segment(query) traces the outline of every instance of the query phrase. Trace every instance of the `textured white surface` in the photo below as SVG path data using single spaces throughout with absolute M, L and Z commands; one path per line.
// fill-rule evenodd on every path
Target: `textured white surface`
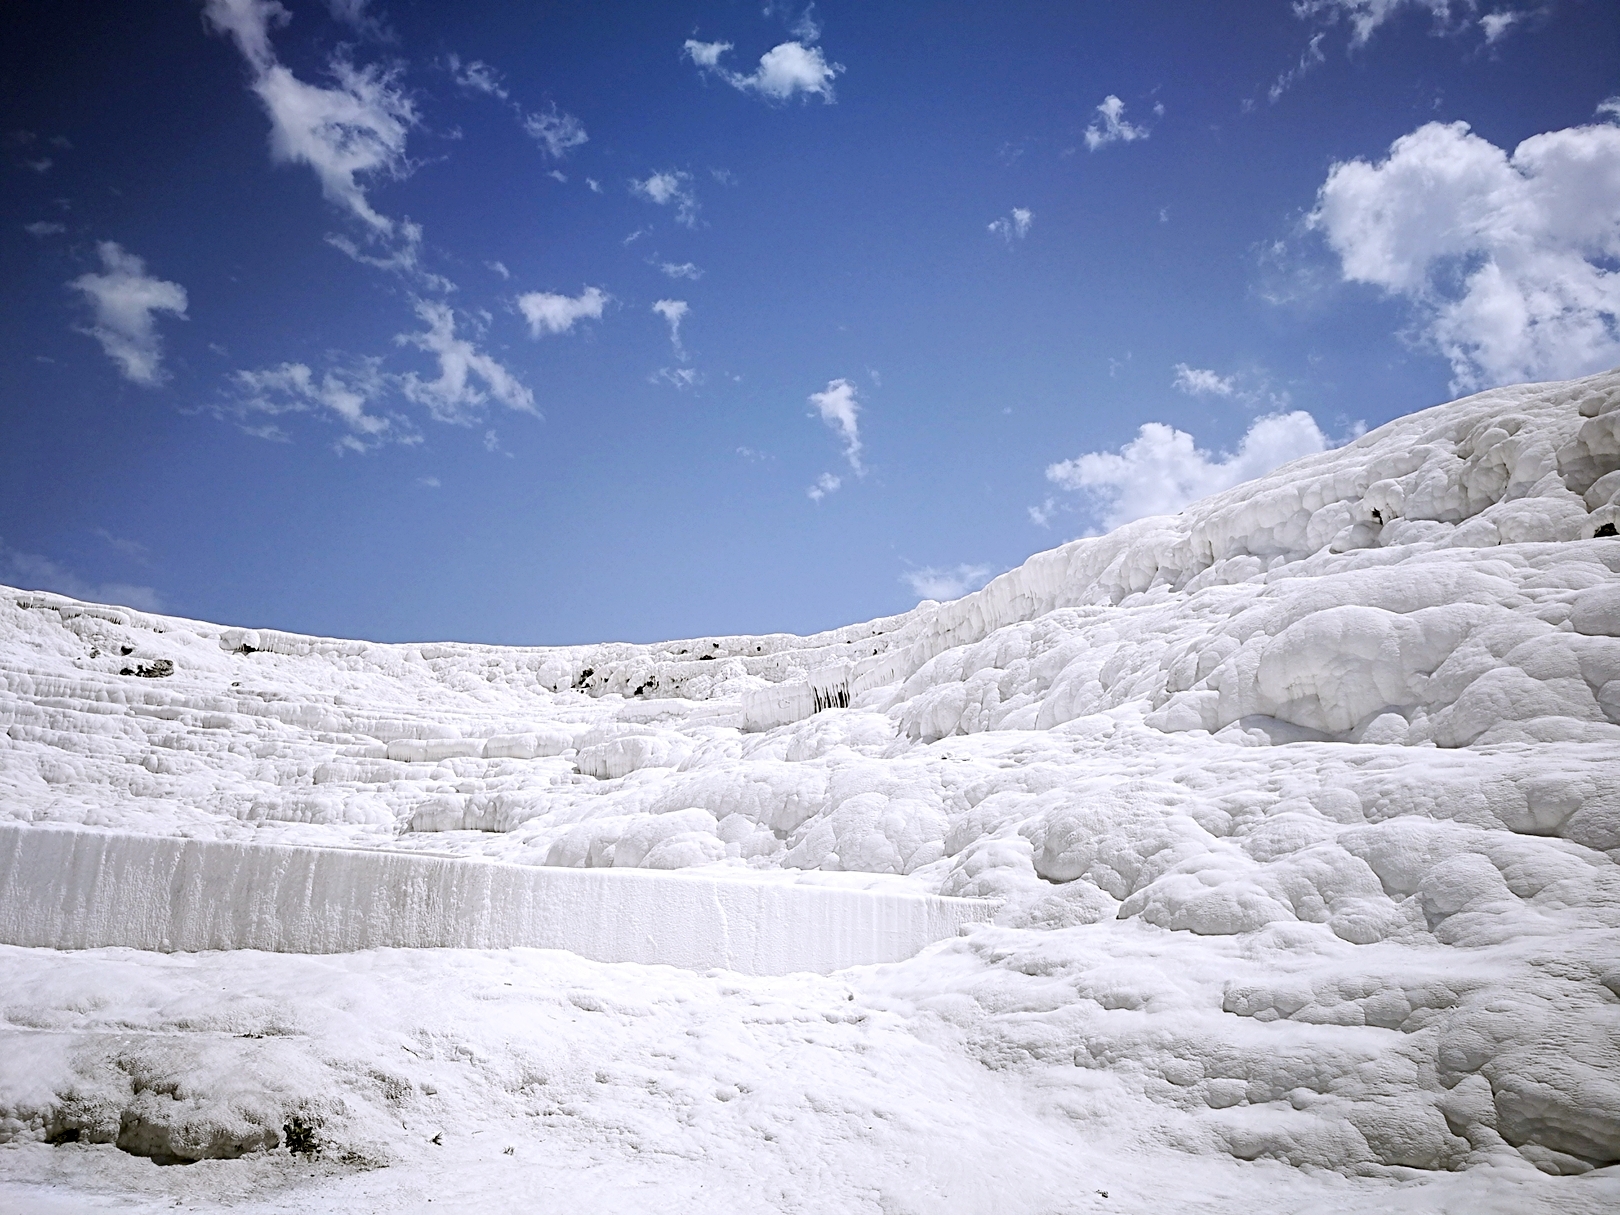
M 1286 1192 L 1289 1209 L 1597 1210 L 1615 1206 L 1620 1137 L 1620 545 L 1620 373 L 1573 382 L 1502 389 L 1424 411 L 1186 509 L 1039 554 L 965 599 L 822 634 L 545 649 L 345 642 L 155 617 L 28 592 L 0 592 L 0 813 L 22 823 L 209 840 L 427 852 L 578 869 L 670 869 L 844 888 L 1000 898 L 996 921 L 901 964 L 837 976 L 861 1016 L 797 1059 L 826 1076 L 788 1085 L 770 1061 L 788 1033 L 753 1010 L 818 1000 L 804 984 L 770 988 L 587 966 L 578 982 L 593 991 L 631 985 L 680 1023 L 747 1024 L 753 1050 L 722 1066 L 692 1039 L 661 1042 L 657 1063 L 599 1082 L 586 1149 L 626 1176 L 665 1176 L 644 1158 L 681 1151 L 680 1113 L 646 1118 L 642 1094 L 678 1075 L 703 1091 L 791 1092 L 796 1131 L 754 1141 L 762 1176 L 821 1180 L 797 1192 L 799 1209 L 1153 1210 L 1203 1199 L 1170 1181 L 1122 1206 L 1085 1206 L 1043 1156 L 1124 1135 L 1142 1167 L 1209 1178 L 1211 1210 L 1251 1210 Z M 210 1073 L 204 993 L 247 974 L 245 954 L 132 960 L 140 990 L 190 993 L 126 1008 L 113 952 L 16 951 L 0 1059 L 0 1130 L 18 1149 L 18 1176 L 45 1177 L 52 1127 L 130 1125 L 129 1142 L 249 1143 L 232 1109 L 326 1109 L 333 1159 L 363 1141 L 397 1161 L 425 1105 L 392 1104 L 358 1063 L 313 1041 L 276 1047 L 315 1077 L 294 1094 L 253 1061 Z M 1017 1128 L 972 1166 L 997 1184 L 950 1191 L 915 1175 L 889 1193 L 877 1161 L 922 1151 L 933 1125 L 990 1124 Z M 407 1042 L 454 1040 L 493 1058 L 508 1031 L 498 999 L 459 1022 L 428 1007 L 376 1014 Z M 356 1009 L 379 999 L 355 974 L 421 964 L 428 1006 L 455 965 L 486 976 L 517 961 L 354 953 L 328 963 Z M 306 1025 L 313 960 L 256 956 L 262 999 Z M 513 1098 L 497 1067 L 464 1078 L 468 1126 Z M 566 1043 L 598 1043 L 567 1008 L 546 1005 L 546 1031 Z M 992 1112 L 953 1123 L 931 1086 L 948 1073 L 952 1101 Z M 700 1209 L 701 1162 L 667 1209 Z M 848 687 L 851 707 L 814 712 L 816 694 Z M 376 1038 L 413 1085 L 427 1073 Z M 135 1174 L 100 1165 L 114 1194 Z
M 383 947 L 488 949 L 520 946 L 567 950 L 601 962 L 661 963 L 701 970 L 717 967 L 749 974 L 825 973 L 846 967 L 902 960 L 969 923 L 988 920 L 991 906 L 982 901 L 771 882 L 738 875 L 710 876 L 633 871 L 580 871 L 349 849 L 326 849 L 0 825 L 0 943 L 70 949 L 116 946 L 161 952 L 246 949 L 301 953 L 335 953 Z

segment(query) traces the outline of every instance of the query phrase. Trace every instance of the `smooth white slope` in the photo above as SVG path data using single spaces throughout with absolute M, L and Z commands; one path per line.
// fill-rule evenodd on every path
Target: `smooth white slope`
M 453 852 L 552 866 L 797 869 L 795 879 L 1004 899 L 998 924 L 895 970 L 885 988 L 915 1033 L 942 1018 L 970 1058 L 1045 1095 L 1070 1118 L 1128 1128 L 1141 1143 L 1389 1177 L 1403 1169 L 1518 1168 L 1578 1174 L 1620 1159 L 1620 545 L 1620 375 L 1500 390 L 1425 411 L 1164 518 L 1043 553 L 966 599 L 820 635 L 526 650 L 461 645 L 388 646 L 229 630 L 21 592 L 0 596 L 1 812 L 18 819 L 201 837 Z M 17 1142 L 41 1135 L 71 1085 L 47 1068 L 32 1105 L 10 1104 Z M 756 727 L 846 688 L 853 704 L 763 730 Z M 176 667 L 166 678 L 117 674 L 162 659 Z M 914 1076 L 888 1089 L 902 1105 L 928 1084 Z M 75 1074 L 115 1065 L 92 1049 Z

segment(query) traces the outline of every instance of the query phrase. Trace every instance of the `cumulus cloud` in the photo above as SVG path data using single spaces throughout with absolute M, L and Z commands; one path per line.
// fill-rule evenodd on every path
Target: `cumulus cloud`
M 839 435 L 843 445 L 843 454 L 851 469 L 859 475 L 864 472 L 861 458 L 862 444 L 859 436 L 858 417 L 860 410 L 856 388 L 848 379 L 839 378 L 829 382 L 825 390 L 809 395 L 809 401 L 816 409 L 822 422 Z
M 1414 337 L 1450 360 L 1455 391 L 1517 380 L 1574 377 L 1620 364 L 1620 273 L 1612 267 L 1620 254 L 1620 126 L 1606 122 L 1532 135 L 1508 154 L 1457 122 L 1428 124 L 1394 141 L 1387 156 L 1376 164 L 1360 159 L 1333 165 L 1307 220 L 1338 256 L 1343 280 L 1368 284 L 1411 304 L 1415 317 Z
M 93 309 L 94 323 L 81 331 L 97 339 L 107 356 L 116 364 L 125 379 L 152 388 L 168 379 L 162 365 L 162 344 L 154 316 L 161 311 L 185 319 L 188 293 L 180 284 L 148 276 L 143 259 L 125 251 L 117 242 L 103 241 L 97 246 L 104 273 L 85 273 L 67 285 L 82 294 Z
M 250 415 L 277 415 L 294 412 L 323 411 L 349 431 L 338 443 L 339 450 L 365 450 L 387 441 L 412 443 L 420 440 L 415 431 L 393 419 L 369 412 L 368 407 L 386 393 L 390 379 L 380 371 L 380 360 L 366 359 L 346 371 L 328 370 L 319 377 L 304 363 L 284 363 L 269 369 L 235 371 L 229 379 L 233 397 L 230 410 L 241 418 Z M 286 438 L 278 428 L 260 426 L 252 431 L 266 438 Z
M 987 565 L 974 565 L 963 563 L 951 568 L 925 567 L 904 572 L 900 577 L 920 599 L 951 600 L 979 587 L 990 577 L 993 568 Z
M 807 490 L 807 495 L 812 501 L 819 502 L 828 495 L 836 491 L 841 487 L 842 481 L 840 477 L 829 472 L 824 472 Z
M 680 359 L 685 360 L 686 354 L 680 338 L 680 328 L 683 320 L 690 308 L 686 301 L 671 299 L 661 299 L 653 303 L 652 310 L 666 321 L 670 330 L 670 339 L 675 353 Z
M 404 176 L 409 171 L 405 153 L 407 133 L 417 120 L 415 108 L 392 74 L 373 67 L 358 68 L 339 56 L 328 63 L 337 87 L 322 87 L 301 81 L 278 61 L 270 41 L 269 27 L 290 20 L 290 13 L 275 0 L 205 0 L 204 16 L 213 29 L 233 39 L 253 72 L 252 88 L 271 119 L 271 158 L 278 163 L 303 163 L 315 173 L 326 199 L 348 210 L 378 236 L 392 236 L 395 222 L 377 212 L 369 202 L 361 179 Z
M 733 87 L 741 91 L 754 93 L 772 101 L 785 102 L 796 95 L 821 97 L 825 104 L 835 102 L 833 79 L 846 70 L 843 65 L 828 61 L 819 47 L 809 44 L 810 40 L 784 42 L 765 52 L 754 72 L 746 74 L 727 69 L 720 65 L 720 58 L 732 49 L 732 44 L 720 42 L 707 43 L 689 39 L 683 45 L 683 56 L 690 58 L 700 71 L 713 72 Z
M 43 556 L 12 549 L 0 539 L 0 581 L 24 589 L 48 591 L 85 601 L 113 604 L 151 612 L 162 611 L 163 603 L 160 594 L 152 587 L 113 581 L 98 583 L 85 579 L 62 565 Z
M 427 381 L 411 371 L 399 379 L 400 391 L 412 402 L 426 407 L 436 420 L 469 425 L 490 397 L 511 409 L 536 413 L 532 394 L 502 364 L 457 334 L 453 311 L 443 303 L 418 300 L 414 310 L 428 328 L 422 332 L 397 335 L 396 342 L 415 347 L 436 357 L 439 367 L 439 377 Z
M 1303 410 L 1257 418 L 1242 439 L 1236 453 L 1216 455 L 1196 447 L 1193 436 L 1163 423 L 1148 423 L 1118 452 L 1092 452 L 1048 466 L 1046 478 L 1062 489 L 1085 492 L 1104 532 L 1137 518 L 1173 513 L 1192 501 L 1262 475 L 1287 461 L 1326 449 L 1326 440 L 1313 418 Z M 1050 500 L 1041 508 L 1032 509 L 1031 518 L 1044 525 L 1056 505 Z
M 1008 216 L 999 218 L 987 225 L 990 232 L 1001 237 L 1010 245 L 1016 240 L 1023 239 L 1028 233 L 1032 225 L 1034 215 L 1032 210 L 1024 208 L 1013 208 Z
M 544 112 L 525 115 L 523 122 L 525 131 L 542 145 L 552 158 L 559 159 L 566 155 L 567 151 L 588 141 L 588 136 L 581 121 L 574 115 L 561 111 L 553 104 Z
M 632 179 L 630 183 L 630 193 L 661 206 L 672 205 L 676 208 L 677 221 L 688 227 L 695 227 L 698 203 L 691 186 L 691 174 L 678 170 L 652 172 L 646 179 Z
M 1125 103 L 1116 95 L 1109 95 L 1096 108 L 1097 115 L 1086 129 L 1084 136 L 1087 149 L 1094 152 L 1110 144 L 1118 142 L 1131 142 L 1148 138 L 1150 132 L 1146 127 L 1129 122 L 1124 117 Z
M 521 313 L 528 322 L 533 338 L 569 333 L 577 321 L 585 319 L 600 319 L 611 297 L 598 287 L 585 286 L 579 296 L 574 297 L 546 292 L 532 292 L 519 296 L 516 302 Z
M 1183 362 L 1174 366 L 1175 376 L 1172 385 L 1180 391 L 1193 396 L 1208 395 L 1231 397 L 1236 390 L 1236 376 L 1222 377 L 1212 370 L 1193 368 Z

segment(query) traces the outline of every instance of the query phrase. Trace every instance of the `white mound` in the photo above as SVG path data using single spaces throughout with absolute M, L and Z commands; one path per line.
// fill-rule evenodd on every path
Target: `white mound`
M 892 966 L 773 980 L 585 963 L 558 954 L 382 951 L 318 958 L 0 949 L 1 1199 L 40 1203 L 50 1180 L 128 1201 L 228 1195 L 285 1209 L 359 1209 L 432 1179 L 465 1202 L 565 1196 L 586 1209 L 999 1210 L 1608 1210 L 1620 1201 L 1620 372 L 1495 391 L 1419 413 L 1186 509 L 1040 554 L 965 599 L 823 634 L 543 649 L 334 641 L 157 617 L 30 592 L 0 592 L 0 815 L 25 822 L 198 840 L 430 852 L 541 866 L 676 869 L 801 886 L 998 899 L 996 922 Z M 312 1183 L 287 1153 L 305 1126 L 324 1149 Z M 207 1161 L 159 1174 L 129 1154 Z

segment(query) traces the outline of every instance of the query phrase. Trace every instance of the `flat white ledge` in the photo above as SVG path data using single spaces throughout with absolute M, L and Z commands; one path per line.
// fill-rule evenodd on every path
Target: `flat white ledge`
M 659 963 L 700 970 L 718 967 L 756 975 L 833 971 L 850 966 L 902 960 L 994 912 L 984 901 L 656 871 L 548 868 L 388 852 L 194 840 L 56 827 L 0 824 L 0 942 L 21 946 L 77 949 L 116 946 L 163 952 L 246 949 L 299 953 L 338 953 L 379 947 L 556 948 L 603 962 Z

